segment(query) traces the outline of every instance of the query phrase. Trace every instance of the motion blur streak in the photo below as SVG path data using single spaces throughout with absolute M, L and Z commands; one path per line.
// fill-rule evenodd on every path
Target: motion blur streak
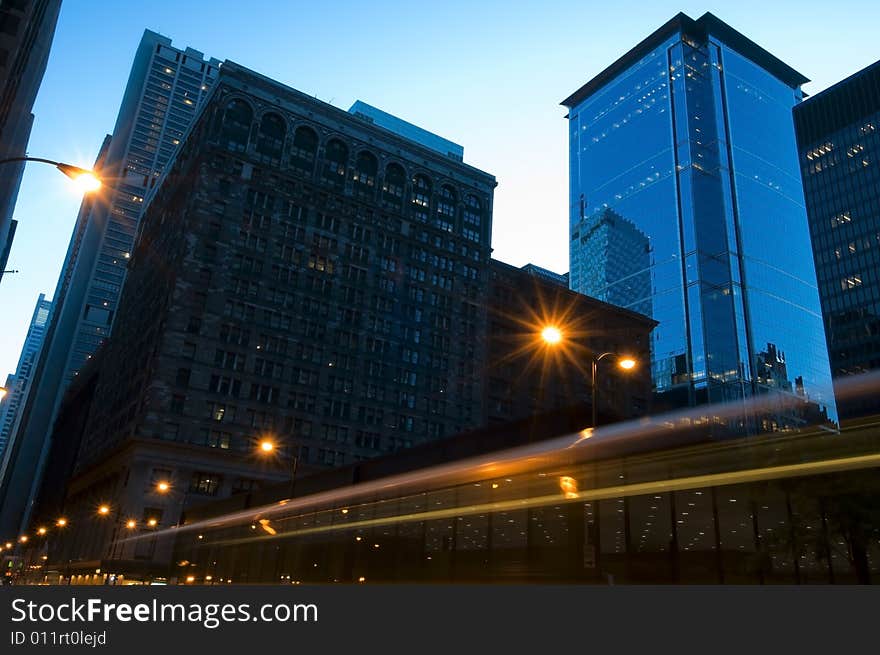
M 126 541 L 154 538 L 158 534 L 179 534 L 183 531 L 223 528 L 273 517 L 285 518 L 342 507 L 365 509 L 383 503 L 376 498 L 403 500 L 408 496 L 482 480 L 520 476 L 572 475 L 575 468 L 598 460 L 597 453 L 624 447 L 647 458 L 668 459 L 668 452 L 652 455 L 651 451 L 698 445 L 709 455 L 735 452 L 723 464 L 740 466 L 738 470 L 582 490 L 568 498 L 558 491 L 558 480 L 554 480 L 555 493 L 532 496 L 527 492 L 523 497 L 475 505 L 349 521 L 258 537 L 264 539 L 417 520 L 425 520 L 474 513 L 533 507 L 544 505 L 690 488 L 707 485 L 726 485 L 765 479 L 807 475 L 880 465 L 880 451 L 856 456 L 827 458 L 827 446 L 823 443 L 813 452 L 826 458 L 804 462 L 812 453 L 799 442 L 813 443 L 818 439 L 847 439 L 828 426 L 811 426 L 802 431 L 716 441 L 709 441 L 701 428 L 720 421 L 752 416 L 784 406 L 795 406 L 806 401 L 795 395 L 769 394 L 742 402 L 704 406 L 591 429 L 523 446 L 296 498 L 292 498 L 149 534 L 129 537 Z M 880 370 L 839 380 L 835 389 L 838 401 L 880 393 Z M 735 451 L 763 447 L 762 457 L 769 457 L 786 447 L 800 463 L 744 469 L 749 460 Z

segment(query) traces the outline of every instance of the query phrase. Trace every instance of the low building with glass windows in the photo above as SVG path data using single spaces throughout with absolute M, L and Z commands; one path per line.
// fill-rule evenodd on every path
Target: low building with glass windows
M 843 436 L 815 426 L 787 433 L 766 433 L 749 439 L 717 440 L 695 409 L 580 431 L 584 416 L 559 411 L 545 415 L 538 432 L 528 420 L 303 478 L 293 491 L 284 484 L 191 509 L 182 528 L 166 536 L 175 539 L 174 562 L 165 579 L 182 584 L 425 583 L 734 584 L 860 584 L 876 582 L 880 573 L 880 529 L 877 427 L 869 421 L 849 424 Z

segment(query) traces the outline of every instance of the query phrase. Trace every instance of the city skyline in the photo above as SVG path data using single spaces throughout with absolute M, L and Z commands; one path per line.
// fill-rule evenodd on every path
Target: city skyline
M 35 106 L 36 120 L 28 152 L 35 156 L 50 156 L 89 166 L 105 134 L 111 130 L 136 44 L 145 27 L 170 37 L 175 46 L 190 45 L 218 57 L 232 59 L 346 109 L 356 97 L 465 146 L 469 164 L 497 171 L 495 257 L 516 265 L 533 262 L 561 273 L 567 268 L 567 166 L 564 109 L 557 104 L 575 83 L 598 72 L 677 10 L 699 15 L 709 9 L 812 79 L 804 89 L 813 95 L 875 60 L 877 55 L 859 48 L 861 27 L 845 18 L 867 3 L 850 2 L 851 11 L 840 11 L 819 21 L 800 5 L 787 4 L 755 11 L 753 6 L 720 7 L 689 2 L 656 4 L 632 13 L 561 3 L 540 10 L 530 4 L 505 5 L 504 12 L 494 3 L 464 12 L 410 9 L 393 2 L 366 16 L 360 9 L 333 15 L 334 32 L 323 29 L 331 19 L 319 10 L 294 6 L 248 13 L 253 19 L 212 3 L 216 16 L 206 21 L 206 7 L 197 5 L 163 12 L 161 2 L 150 20 L 135 12 L 120 12 L 108 4 L 63 7 L 44 83 Z M 10 309 L 0 347 L 0 371 L 13 369 L 25 334 L 33 296 L 53 289 L 80 202 L 49 167 L 31 166 L 25 174 L 16 215 L 20 225 L 8 266 L 22 272 L 7 276 L 0 287 L 0 304 Z M 299 50 L 318 53 L 305 59 L 277 57 L 291 30 L 265 30 L 270 23 L 302 27 Z M 802 44 L 836 33 L 836 20 L 846 20 L 849 38 L 840 40 L 831 51 L 804 48 Z M 99 20 L 108 39 L 94 39 L 85 27 Z M 543 216 L 541 230 L 528 230 L 538 213 Z M 582 13 L 584 21 L 571 21 L 572 12 Z M 365 48 L 373 65 L 363 65 Z M 239 39 L 240 33 L 260 35 Z

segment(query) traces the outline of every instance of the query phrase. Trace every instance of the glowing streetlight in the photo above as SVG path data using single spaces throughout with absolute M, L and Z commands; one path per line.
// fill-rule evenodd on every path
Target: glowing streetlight
M 562 339 L 562 333 L 559 328 L 552 326 L 546 326 L 541 333 L 541 337 L 547 344 L 554 345 L 559 343 Z
M 66 518 L 62 517 L 56 521 L 56 526 L 62 528 L 66 526 L 68 522 Z
M 13 546 L 14 545 L 10 542 L 6 542 L 5 544 L 5 548 L 7 549 L 11 549 Z
M 626 357 L 618 359 L 618 366 L 625 370 L 629 370 L 633 369 L 636 365 L 636 361 L 634 359 Z
M 156 526 L 158 522 L 156 518 L 152 518 L 148 519 L 147 523 L 149 527 L 154 527 Z
M 596 427 L 598 419 L 598 401 L 597 376 L 598 362 L 607 357 L 612 357 L 616 358 L 618 367 L 623 370 L 628 371 L 634 369 L 637 363 L 634 358 L 627 356 L 623 356 L 610 352 L 605 352 L 601 353 L 591 353 L 591 383 L 592 405 L 592 426 Z M 563 335 L 559 328 L 549 325 L 543 328 L 541 332 L 541 337 L 545 343 L 551 346 L 557 346 L 563 339 Z
M 258 445 L 258 452 L 262 455 L 268 455 L 272 453 L 276 450 L 276 446 L 275 442 L 267 438 L 261 440 Z M 299 457 L 300 456 L 296 455 L 293 458 L 293 462 L 290 481 L 291 484 L 290 495 L 293 496 L 294 487 L 296 480 Z
M 5 387 L 0 387 L 0 400 L 1 402 L 6 395 L 7 395 L 8 391 Z
M 137 524 L 137 522 L 133 519 L 129 519 L 126 523 L 126 527 L 127 529 L 132 530 L 136 528 Z
M 160 493 L 166 493 L 171 490 L 171 485 L 165 481 L 159 481 L 156 485 L 156 490 Z
M 110 511 L 110 507 L 105 504 L 103 504 L 98 507 L 97 513 L 102 516 L 104 516 L 108 515 Z
M 93 171 L 69 164 L 43 158 L 31 157 L 14 157 L 0 160 L 0 164 L 16 162 L 35 162 L 51 164 L 69 178 L 74 181 L 75 185 L 83 192 L 89 192 L 97 190 L 103 185 L 99 178 Z
M 41 536 L 43 536 L 47 533 L 47 529 L 44 527 L 39 527 L 37 530 L 37 534 Z
M 26 535 L 21 535 L 19 538 L 19 542 L 23 544 L 27 543 L 28 540 L 28 536 Z

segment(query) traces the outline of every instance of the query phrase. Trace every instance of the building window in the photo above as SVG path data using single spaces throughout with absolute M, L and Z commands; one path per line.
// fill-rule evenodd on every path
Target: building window
M 187 387 L 189 384 L 191 373 L 190 369 L 186 368 L 179 368 L 176 375 L 175 384 L 180 387 Z
M 190 493 L 213 496 L 217 494 L 222 479 L 220 475 L 211 473 L 201 472 L 194 472 L 191 479 L 189 490 Z
M 361 151 L 358 155 L 353 176 L 356 192 L 363 196 L 372 197 L 374 192 L 378 170 L 378 163 L 375 157 L 370 153 L 366 151 Z
M 404 169 L 399 164 L 391 163 L 386 168 L 383 183 L 383 200 L 397 208 L 401 208 L 404 192 L 406 176 Z
M 311 173 L 314 160 L 316 156 L 318 144 L 318 135 L 310 128 L 302 126 L 296 129 L 294 136 L 293 143 L 290 149 L 290 162 L 293 167 L 309 174 Z
M 863 282 L 861 274 L 857 274 L 844 277 L 841 281 L 841 287 L 844 291 L 853 289 L 861 286 Z
M 473 195 L 468 195 L 466 200 L 463 218 L 464 223 L 478 228 L 481 224 L 482 216 L 482 208 L 479 199 Z
M 253 111 L 248 103 L 239 99 L 234 99 L 227 106 L 223 116 L 221 134 L 221 141 L 228 150 L 239 152 L 245 151 L 247 147 L 253 115 Z
M 255 150 L 264 162 L 277 165 L 281 159 L 284 141 L 286 133 L 286 127 L 283 119 L 278 114 L 272 113 L 267 113 L 261 118 Z
M 430 204 L 431 184 L 427 177 L 423 175 L 418 174 L 413 177 L 412 184 L 412 198 L 411 202 L 413 210 L 413 215 L 415 219 L 421 222 L 428 222 L 428 215 Z
M 328 182 L 335 187 L 340 188 L 344 185 L 348 158 L 348 149 L 343 142 L 337 139 L 331 139 L 327 144 L 325 148 L 325 155 L 324 178 Z

